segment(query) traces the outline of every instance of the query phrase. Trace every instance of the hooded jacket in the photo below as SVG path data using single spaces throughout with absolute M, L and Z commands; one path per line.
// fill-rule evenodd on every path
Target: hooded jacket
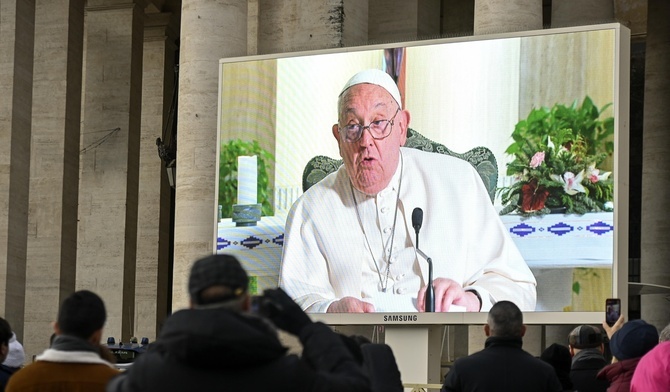
M 607 363 L 604 357 L 598 348 L 586 348 L 576 353 L 572 360 L 570 375 L 573 385 L 574 390 L 578 391 L 605 392 L 609 384 L 606 379 L 600 379 L 596 378 L 599 371 L 605 367 Z
M 158 338 L 145 354 L 140 355 L 125 374 L 112 380 L 106 390 L 110 392 L 152 391 L 252 391 L 369 391 L 369 381 L 337 334 L 323 323 L 312 323 L 302 329 L 299 338 L 303 346 L 302 357 L 287 355 L 272 326 L 267 320 L 251 315 L 220 309 L 191 309 L 178 311 L 168 318 Z
M 658 344 L 655 348 L 643 356 L 635 370 L 631 383 L 631 392 L 658 392 L 667 391 L 670 386 L 670 342 L 666 341 Z

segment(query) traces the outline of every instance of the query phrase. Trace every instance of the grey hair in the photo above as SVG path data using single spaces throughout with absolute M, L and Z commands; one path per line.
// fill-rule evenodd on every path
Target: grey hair
M 659 337 L 659 342 L 661 342 L 670 341 L 670 324 L 669 324 L 660 332 Z

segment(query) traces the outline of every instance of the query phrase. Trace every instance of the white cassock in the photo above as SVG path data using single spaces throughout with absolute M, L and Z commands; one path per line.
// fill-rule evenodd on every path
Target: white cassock
M 487 311 L 496 301 L 511 300 L 523 311 L 534 311 L 536 302 L 536 280 L 501 221 L 477 172 L 468 162 L 455 157 L 408 148 L 401 148 L 402 159 L 388 187 L 372 197 L 353 189 L 344 165 L 310 188 L 293 205 L 287 219 L 279 285 L 307 312 L 325 312 L 332 302 L 347 296 L 375 304 L 375 311 L 416 311 L 417 292 L 426 284 L 428 276 L 427 262 L 415 252 L 415 233 L 410 220 L 415 207 L 423 209 L 424 217 L 419 237 L 419 248 L 433 260 L 433 278 L 451 278 L 467 289 L 476 290 L 482 298 L 482 311 Z

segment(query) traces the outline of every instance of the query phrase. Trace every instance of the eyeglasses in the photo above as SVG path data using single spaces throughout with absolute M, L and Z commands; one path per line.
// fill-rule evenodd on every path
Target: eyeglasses
M 350 124 L 339 128 L 341 134 L 343 135 L 346 142 L 353 143 L 357 142 L 362 136 L 365 129 L 369 130 L 372 137 L 376 140 L 380 140 L 388 137 L 391 133 L 395 118 L 400 110 L 400 108 L 398 108 L 393 116 L 390 120 L 380 120 L 372 121 L 369 125 L 365 126 L 358 124 Z

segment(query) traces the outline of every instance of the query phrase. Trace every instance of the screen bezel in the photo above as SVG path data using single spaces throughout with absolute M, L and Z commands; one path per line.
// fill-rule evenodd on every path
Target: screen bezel
M 622 298 L 621 307 L 622 314 L 627 314 L 628 282 L 628 209 L 629 189 L 628 185 L 629 169 L 628 149 L 629 123 L 630 31 L 619 23 L 520 32 L 420 41 L 403 42 L 355 47 L 326 49 L 306 52 L 295 52 L 221 59 L 220 67 L 227 63 L 257 60 L 277 59 L 322 54 L 351 52 L 413 46 L 501 39 L 602 30 L 613 30 L 615 34 L 614 53 L 614 108 L 615 132 L 614 137 L 615 149 L 613 166 L 616 174 L 614 192 L 614 224 L 615 228 L 612 275 L 612 297 Z M 309 314 L 313 319 L 333 325 L 402 324 L 482 324 L 486 322 L 486 313 L 410 313 L 378 312 L 365 314 Z M 523 313 L 526 324 L 556 324 L 599 323 L 603 321 L 602 310 L 586 312 L 575 311 L 567 312 L 539 311 Z M 220 140 L 217 144 L 217 162 L 219 153 Z M 221 101 L 218 106 L 221 111 Z

